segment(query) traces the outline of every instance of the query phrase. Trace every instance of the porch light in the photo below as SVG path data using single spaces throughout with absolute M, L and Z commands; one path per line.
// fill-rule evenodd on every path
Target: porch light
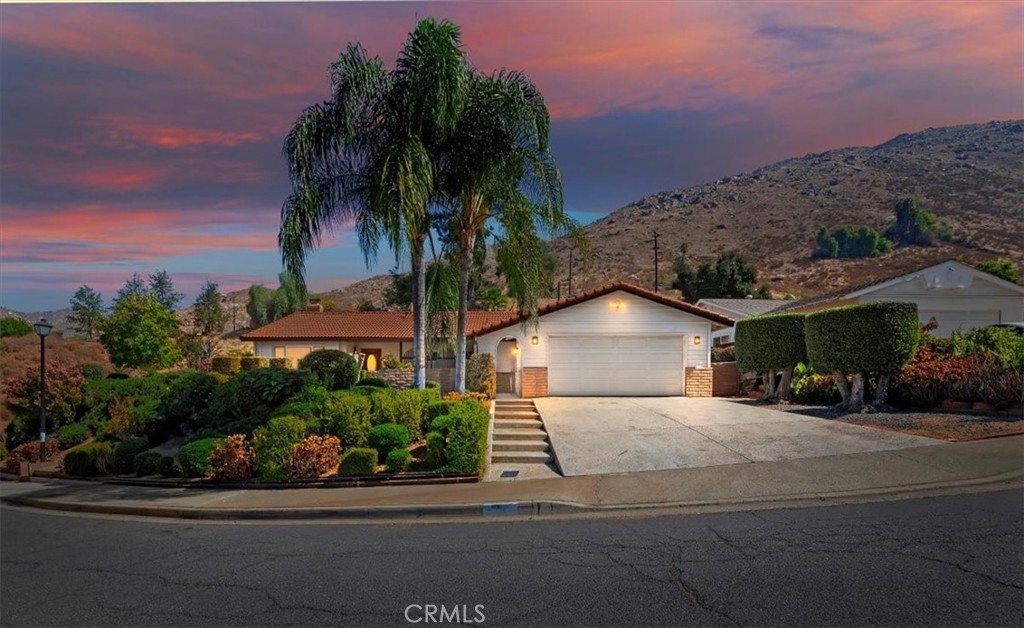
M 616 299 L 612 301 L 611 305 L 614 311 L 621 311 L 623 304 L 621 300 L 617 299 Z
M 697 335 L 693 337 L 693 344 L 696 345 L 700 345 L 702 341 L 701 336 Z
M 513 346 L 511 350 L 512 355 L 514 356 L 518 356 L 520 352 L 520 350 L 518 346 Z
M 539 343 L 539 337 L 537 336 L 532 336 L 531 339 L 531 344 L 534 345 L 538 345 Z

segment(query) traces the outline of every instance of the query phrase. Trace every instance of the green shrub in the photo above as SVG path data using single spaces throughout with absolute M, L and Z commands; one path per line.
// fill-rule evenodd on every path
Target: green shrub
M 388 472 L 393 473 L 408 471 L 412 464 L 412 454 L 406 449 L 394 449 L 389 452 L 386 457 L 386 464 Z
M 427 380 L 425 383 L 425 389 L 436 389 L 438 392 L 438 396 L 440 399 L 440 392 L 441 386 L 440 382 L 435 381 L 431 380 Z
M 365 396 L 346 391 L 339 391 L 330 394 L 323 406 L 327 432 L 336 436 L 340 439 L 344 447 L 348 448 L 365 446 L 371 426 L 371 401 Z
M 450 401 L 439 401 L 428 404 L 425 413 L 425 421 L 427 421 L 427 427 L 426 431 L 436 430 L 434 423 L 437 418 L 451 413 L 452 409 L 458 402 Z
M 447 436 L 450 425 L 452 421 L 452 418 L 450 414 L 446 414 L 435 418 L 430 425 L 430 431 L 439 433 L 444 436 Z
M 465 401 L 453 408 L 446 441 L 446 458 L 445 471 L 457 473 L 481 473 L 486 465 L 487 433 L 490 420 L 490 413 L 478 403 L 473 401 Z
M 781 369 L 807 361 L 804 334 L 805 314 L 770 314 L 737 321 L 735 335 L 735 350 L 737 365 L 744 372 L 752 371 L 760 373 L 768 371 Z
M 799 403 L 817 405 L 832 405 L 840 402 L 841 398 L 834 379 L 831 375 L 816 374 L 802 363 L 795 368 L 791 385 L 792 401 Z
M 4 317 L 0 319 L 0 337 L 19 337 L 34 333 L 34 329 L 31 323 L 23 319 L 16 317 Z
M 268 366 L 272 368 L 289 368 L 289 369 L 293 367 L 293 361 L 291 358 L 283 357 L 274 357 L 269 359 Z
M 160 474 L 160 461 L 165 457 L 157 452 L 148 451 L 137 454 L 133 461 L 133 466 L 136 476 L 147 476 Z
M 64 473 L 70 476 L 87 477 L 106 476 L 113 465 L 113 451 L 109 443 L 101 443 L 95 442 L 80 446 L 67 452 L 64 457 L 63 462 Z
M 410 440 L 409 430 L 403 425 L 392 423 L 385 423 L 373 427 L 369 430 L 368 437 L 368 444 L 377 451 L 379 456 L 379 460 L 383 461 L 388 452 L 394 449 L 404 448 L 408 447 Z
M 177 460 L 182 473 L 187 477 L 205 477 L 211 473 L 210 456 L 213 446 L 220 439 L 212 438 L 205 438 L 180 446 L 178 453 Z
M 892 242 L 874 229 L 866 226 L 849 226 L 839 225 L 831 233 L 823 226 L 818 232 L 816 238 L 817 247 L 812 254 L 812 258 L 858 258 L 871 257 L 891 251 L 892 247 Z
M 445 436 L 441 433 L 433 430 L 426 435 L 426 462 L 429 468 L 434 470 L 443 468 L 447 461 Z
M 145 438 L 130 438 L 119 443 L 114 447 L 113 454 L 113 469 L 115 473 L 122 474 L 133 473 L 134 458 L 139 454 L 149 449 L 149 441 Z
M 160 401 L 168 392 L 179 377 L 179 373 L 169 373 L 121 379 L 109 378 L 87 381 L 85 391 L 85 405 L 90 409 L 86 418 L 100 422 L 114 417 L 110 413 L 111 404 L 130 397 L 133 401 L 132 405 L 141 405 Z
M 267 368 L 269 365 L 269 361 L 267 357 L 251 356 L 244 356 L 240 358 L 241 371 L 251 371 L 263 368 Z
M 256 472 L 261 481 L 275 482 L 286 481 L 290 476 L 292 448 L 305 437 L 305 423 L 297 417 L 281 416 L 270 420 L 267 426 L 258 428 L 253 433 L 252 446 L 255 453 L 255 466 Z
M 407 429 L 411 438 L 415 440 L 421 437 L 424 406 L 424 398 L 422 391 L 414 390 L 380 390 L 370 394 L 371 412 L 371 422 L 375 425 L 386 423 L 393 423 L 404 425 Z
M 164 477 L 175 477 L 180 475 L 179 469 L 177 468 L 175 459 L 171 456 L 162 456 L 158 462 L 157 467 L 157 473 Z
M 363 377 L 357 382 L 357 386 L 373 388 L 382 388 L 386 389 L 391 388 L 390 382 L 378 377 Z
M 983 354 L 991 355 L 1001 366 L 1013 369 L 1024 369 L 1024 336 L 1005 328 L 984 327 L 969 331 L 955 330 L 948 341 L 954 356 L 965 356 Z
M 378 455 L 376 450 L 367 448 L 357 448 L 349 451 L 341 458 L 339 468 L 339 475 L 344 476 L 373 475 L 376 469 Z
M 91 363 L 80 364 L 79 369 L 81 373 L 86 380 L 99 380 L 106 377 L 106 369 L 101 364 Z
M 325 349 L 311 352 L 299 361 L 299 368 L 311 371 L 321 383 L 325 387 L 329 390 L 349 389 L 355 384 L 359 374 L 359 365 L 353 356 L 340 350 Z
M 238 356 L 223 356 L 211 358 L 211 370 L 216 373 L 227 375 L 233 375 L 240 372 L 242 368 L 242 358 Z
M 265 424 L 275 410 L 306 387 L 310 380 L 309 372 L 274 368 L 267 368 L 241 373 L 216 389 L 211 398 L 203 423 L 204 428 L 217 430 L 223 433 L 237 433 L 250 434 L 257 427 Z
M 826 310 L 808 315 L 805 322 L 807 355 L 811 368 L 820 373 L 839 371 L 845 373 L 896 373 L 906 366 L 915 354 L 921 336 L 916 303 L 880 302 Z
M 8 455 L 7 447 L 5 442 L 0 441 L 0 462 L 6 459 Z
M 159 414 L 163 416 L 169 427 L 175 431 L 192 431 L 202 426 L 204 414 L 209 406 L 210 400 L 219 385 L 216 378 L 208 374 L 197 372 L 189 372 L 183 374 L 171 384 L 170 388 L 160 399 L 158 409 Z
M 62 427 L 58 430 L 57 439 L 62 449 L 69 449 L 78 445 L 86 441 L 92 434 L 90 427 L 86 422 L 80 422 Z
M 397 370 L 411 370 L 412 366 L 411 362 L 403 362 L 399 356 L 392 354 L 384 354 L 381 359 L 381 364 L 383 368 Z
M 484 394 L 489 398 L 494 398 L 496 391 L 496 368 L 494 355 L 488 353 L 475 353 L 468 358 L 466 369 L 466 391 Z
M 736 361 L 736 354 L 735 345 L 731 345 L 729 346 L 713 346 L 711 349 L 711 363 L 732 362 Z M 803 343 L 803 339 L 801 336 L 801 343 Z

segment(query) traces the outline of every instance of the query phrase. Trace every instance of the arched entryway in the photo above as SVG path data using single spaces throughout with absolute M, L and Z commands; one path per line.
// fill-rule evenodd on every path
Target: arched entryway
M 496 393 L 501 394 L 519 394 L 518 380 L 520 348 L 517 339 L 513 337 L 505 337 L 497 344 L 496 355 Z

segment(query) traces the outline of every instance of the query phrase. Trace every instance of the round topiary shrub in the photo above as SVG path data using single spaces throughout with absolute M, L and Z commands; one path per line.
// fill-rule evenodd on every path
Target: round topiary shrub
M 180 476 L 180 471 L 177 467 L 174 457 L 170 456 L 162 456 L 158 462 L 157 467 L 157 473 L 162 476 L 167 478 Z
M 106 369 L 101 364 L 91 363 L 80 364 L 79 369 L 85 379 L 90 381 L 103 379 L 106 375 Z
M 807 360 L 804 334 L 805 314 L 789 313 L 752 317 L 737 322 L 735 336 L 735 354 L 737 365 L 743 372 L 752 371 L 758 373 L 785 368 Z
M 95 442 L 80 446 L 67 452 L 63 460 L 63 467 L 65 475 L 81 477 L 93 477 L 107 475 L 113 464 L 113 450 L 109 443 Z
M 364 448 L 357 448 L 351 450 L 344 455 L 341 459 L 339 467 L 339 476 L 373 475 L 376 469 L 378 454 L 374 449 Z
M 137 476 L 141 477 L 160 474 L 160 462 L 164 456 L 157 452 L 147 451 L 136 455 L 133 462 L 134 471 Z
M 426 435 L 426 462 L 429 468 L 433 470 L 442 468 L 447 462 L 445 437 L 441 432 L 433 431 Z
M 394 449 L 403 449 L 409 446 L 410 437 L 408 429 L 403 425 L 392 423 L 385 423 L 373 427 L 369 430 L 368 439 L 369 445 L 377 451 L 379 456 L 379 460 L 383 461 L 386 457 L 387 453 Z
M 356 385 L 361 387 L 374 388 L 391 388 L 390 384 L 385 380 L 378 377 L 369 376 L 360 378 Z
M 206 438 L 185 444 L 179 449 L 177 459 L 182 473 L 188 477 L 205 477 L 211 473 L 210 457 L 213 446 L 219 439 L 213 438 Z
M 325 349 L 311 352 L 299 361 L 298 368 L 312 371 L 322 385 L 329 390 L 349 389 L 355 384 L 359 374 L 359 366 L 354 357 L 348 353 L 338 350 Z
M 122 474 L 134 473 L 134 460 L 137 455 L 149 449 L 149 443 L 147 438 L 130 438 L 120 442 L 114 447 L 113 454 L 113 469 L 115 473 Z
M 62 449 L 68 449 L 76 446 L 86 441 L 92 434 L 88 424 L 84 422 L 80 422 L 62 427 L 58 430 L 57 437 Z
M 386 463 L 388 472 L 393 473 L 408 471 L 412 464 L 412 454 L 406 449 L 394 449 L 387 454 Z

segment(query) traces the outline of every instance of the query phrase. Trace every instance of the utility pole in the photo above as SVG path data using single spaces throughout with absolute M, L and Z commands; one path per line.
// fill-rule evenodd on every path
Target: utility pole
M 571 297 L 573 295 L 572 282 L 572 275 L 573 261 L 575 246 L 569 246 L 569 263 L 568 286 L 568 297 Z
M 659 254 L 658 235 L 656 232 L 654 235 L 654 292 L 658 294 L 659 284 Z

